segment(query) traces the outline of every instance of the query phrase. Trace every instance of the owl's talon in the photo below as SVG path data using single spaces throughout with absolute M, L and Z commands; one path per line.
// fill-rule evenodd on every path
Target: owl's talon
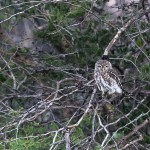
M 102 93 L 102 99 L 106 98 L 105 97 L 105 93 L 103 91 Z

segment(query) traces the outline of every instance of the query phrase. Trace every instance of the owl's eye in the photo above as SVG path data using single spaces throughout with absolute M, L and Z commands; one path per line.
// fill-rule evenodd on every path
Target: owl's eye
M 108 65 L 104 66 L 107 68 L 108 68 Z

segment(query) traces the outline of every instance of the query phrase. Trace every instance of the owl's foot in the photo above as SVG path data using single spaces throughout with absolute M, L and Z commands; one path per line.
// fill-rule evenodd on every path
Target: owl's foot
M 106 96 L 104 92 L 102 92 L 102 98 L 103 100 Z

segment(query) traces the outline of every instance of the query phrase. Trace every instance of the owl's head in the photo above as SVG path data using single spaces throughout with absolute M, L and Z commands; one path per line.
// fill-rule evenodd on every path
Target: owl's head
M 100 69 L 102 71 L 109 71 L 107 70 L 112 69 L 112 66 L 110 62 L 106 60 L 98 60 L 95 65 L 95 67 Z

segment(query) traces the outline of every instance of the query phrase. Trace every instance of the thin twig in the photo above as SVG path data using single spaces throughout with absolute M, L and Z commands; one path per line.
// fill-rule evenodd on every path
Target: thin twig
M 142 10 L 140 10 L 138 14 L 139 15 L 132 18 L 121 28 L 120 28 L 116 34 L 105 49 L 104 52 L 104 54 L 102 55 L 107 56 L 110 50 L 114 44 L 119 38 L 124 31 L 133 23 L 134 23 L 135 20 L 143 16 L 145 13 L 141 13 Z M 150 9 L 148 10 L 146 11 L 149 12 L 150 10 Z

